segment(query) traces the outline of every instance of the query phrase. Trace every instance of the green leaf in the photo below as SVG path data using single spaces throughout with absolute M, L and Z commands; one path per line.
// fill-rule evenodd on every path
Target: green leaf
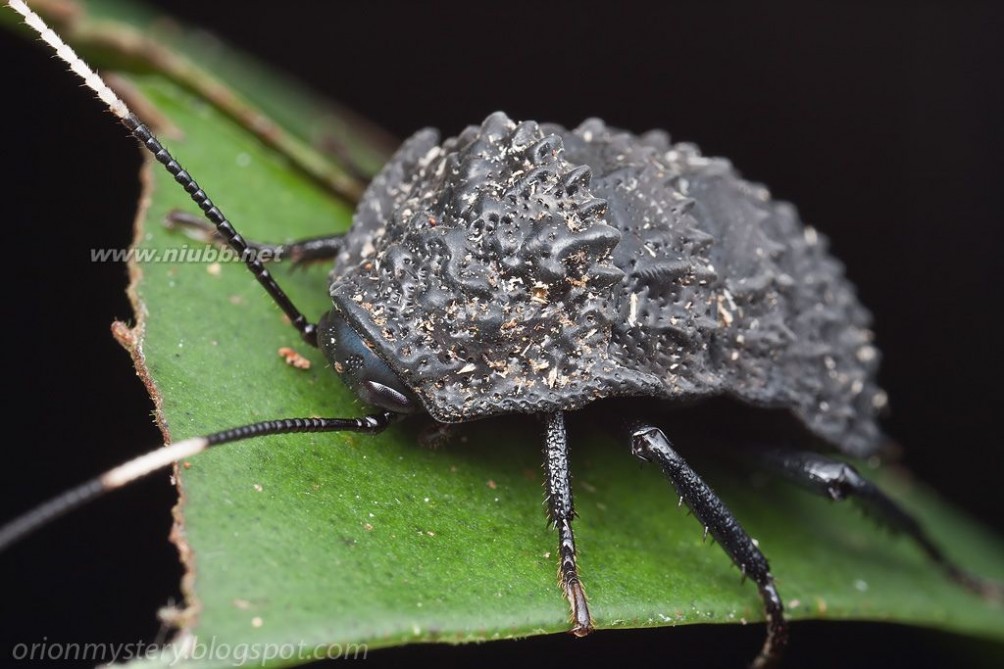
M 453 442 L 434 450 L 417 445 L 423 421 L 414 419 L 375 437 L 352 435 L 294 435 L 256 439 L 207 452 L 179 468 L 178 540 L 189 570 L 179 644 L 188 644 L 201 667 L 230 665 L 220 648 L 317 648 L 332 644 L 335 651 L 429 641 L 461 642 L 567 631 L 569 610 L 556 583 L 556 538 L 543 513 L 539 427 L 529 418 L 461 426 Z M 134 288 L 140 324 L 128 337 L 155 389 L 161 419 L 175 440 L 267 418 L 294 416 L 358 416 L 367 410 L 343 388 L 318 351 L 307 349 L 241 264 L 164 261 L 165 253 L 205 248 L 160 224 L 172 208 L 195 209 L 168 174 L 147 161 L 147 188 L 137 234 L 139 253 L 159 253 L 159 261 L 137 262 Z M 596 622 L 602 628 L 761 621 L 761 601 L 716 545 L 703 543 L 697 522 L 677 510 L 675 495 L 656 470 L 633 461 L 625 444 L 572 432 L 581 569 Z M 1004 613 L 949 582 L 907 541 L 891 537 L 851 509 L 783 487 L 755 487 L 748 481 L 722 476 L 713 482 L 767 555 L 790 617 L 898 621 L 1004 641 Z M 175 81 L 154 72 L 129 75 L 141 94 L 180 137 L 166 143 L 244 234 L 253 240 L 280 241 L 346 230 L 351 209 L 277 150 L 266 147 L 244 127 Z M 937 541 L 968 568 L 985 575 L 1004 579 L 1004 544 L 901 473 L 867 472 L 923 521 Z M 279 281 L 306 314 L 316 317 L 328 308 L 325 266 L 275 271 Z M 313 362 L 306 372 L 287 365 L 276 352 L 291 346 Z M 312 658 L 295 655 L 266 662 L 277 667 Z
M 495 422 L 462 430 L 466 441 L 433 451 L 416 445 L 418 425 L 406 424 L 382 436 L 294 435 L 238 444 L 201 456 L 181 472 L 184 500 L 179 512 L 193 571 L 194 635 L 224 643 L 366 644 L 370 648 L 416 641 L 471 641 L 567 630 L 567 606 L 555 582 L 555 535 L 546 525 L 541 503 L 540 434 L 529 419 L 524 426 Z M 202 263 L 144 265 L 138 295 L 148 310 L 144 350 L 175 439 L 266 418 L 303 415 L 356 416 L 366 409 L 350 397 L 316 351 L 307 351 L 242 266 L 227 263 L 216 276 Z M 576 439 L 573 453 L 582 569 L 598 625 L 609 627 L 760 620 L 762 608 L 754 587 L 743 585 L 721 549 L 703 543 L 695 521 L 676 511 L 675 496 L 655 470 L 639 467 L 622 443 Z M 766 492 L 733 484 L 721 492 L 768 555 L 792 618 L 814 617 L 895 620 L 1004 639 L 1004 615 L 948 582 L 908 542 L 895 540 L 850 509 L 785 489 Z M 282 240 L 346 229 L 348 209 L 286 169 L 281 158 L 259 147 L 209 107 L 153 77 L 140 82 L 142 90 L 186 135 L 175 149 L 242 230 L 254 239 Z M 935 536 L 971 569 L 1003 577 L 1004 547 L 908 479 L 885 474 L 876 478 L 924 520 Z M 185 200 L 169 177 L 157 170 L 142 248 L 175 249 L 182 240 L 161 230 L 160 219 Z M 324 267 L 277 273 L 306 313 L 317 316 L 327 308 Z M 275 352 L 284 345 L 300 349 L 314 364 L 307 373 L 285 365 Z

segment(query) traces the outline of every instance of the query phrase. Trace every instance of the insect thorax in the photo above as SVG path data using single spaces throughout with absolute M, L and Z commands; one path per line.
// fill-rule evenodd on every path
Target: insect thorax
M 725 394 L 759 405 L 790 408 L 813 432 L 848 452 L 869 453 L 879 437 L 874 418 L 883 397 L 873 381 L 878 359 L 868 329 L 870 318 L 821 236 L 801 224 L 792 206 L 772 201 L 764 188 L 741 180 L 727 161 L 703 157 L 689 144 L 671 144 L 663 133 L 634 136 L 590 120 L 575 130 L 529 122 L 516 124 L 499 112 L 441 144 L 435 131 L 422 131 L 407 141 L 367 190 L 330 278 L 333 303 L 414 391 L 435 418 L 448 423 L 499 414 L 576 409 L 605 396 L 645 396 L 676 399 Z

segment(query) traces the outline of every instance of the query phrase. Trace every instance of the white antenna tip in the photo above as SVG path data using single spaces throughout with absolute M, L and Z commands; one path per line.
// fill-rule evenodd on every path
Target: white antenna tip
M 150 452 L 138 457 L 108 471 L 99 478 L 106 491 L 121 487 L 156 470 L 188 457 L 192 456 L 208 448 L 209 442 L 205 437 L 197 437 L 178 442 Z

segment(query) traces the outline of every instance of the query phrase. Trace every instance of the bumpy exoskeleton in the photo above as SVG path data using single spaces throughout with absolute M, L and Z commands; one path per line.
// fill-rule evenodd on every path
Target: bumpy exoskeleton
M 642 397 L 681 401 L 724 394 L 756 406 L 789 409 L 817 439 L 858 458 L 876 453 L 882 440 L 876 420 L 886 398 L 875 382 L 878 360 L 867 313 L 821 234 L 801 223 L 791 205 L 773 200 L 764 187 L 742 180 L 727 160 L 703 157 L 692 144 L 672 144 L 662 131 L 638 136 L 589 120 L 571 132 L 559 126 L 514 122 L 499 112 L 440 144 L 436 131 L 424 130 L 408 140 L 366 190 L 349 232 L 340 239 L 329 288 L 334 307 L 318 323 L 318 343 L 346 382 L 366 401 L 395 414 L 425 411 L 441 422 L 457 422 L 510 413 L 538 413 L 545 419 L 545 480 L 550 516 L 559 535 L 559 578 L 570 604 L 573 633 L 586 634 L 594 627 L 577 569 L 564 413 L 608 397 Z M 633 454 L 658 465 L 695 516 L 760 591 L 767 620 L 767 638 L 753 665 L 769 666 L 779 657 L 788 637 L 782 603 L 763 553 L 709 486 L 689 466 L 658 427 L 635 416 L 627 430 Z M 856 501 L 880 521 L 908 535 L 955 580 L 985 595 L 999 596 L 999 590 L 955 567 L 905 511 L 846 464 L 813 452 L 755 450 L 752 461 L 819 494 Z
M 799 222 L 792 206 L 772 201 L 764 188 L 742 181 L 725 160 L 702 157 L 692 145 L 670 143 L 662 132 L 635 136 L 590 120 L 572 132 L 557 126 L 513 122 L 500 113 L 440 144 L 436 132 L 424 130 L 405 143 L 365 192 L 349 232 L 277 246 L 246 241 L 199 185 L 130 109 L 23 1 L 7 0 L 190 195 L 209 223 L 176 214 L 174 222 L 208 231 L 234 251 L 307 342 L 321 347 L 348 386 L 379 411 L 359 418 L 287 418 L 264 421 L 174 442 L 107 471 L 0 527 L 0 550 L 86 501 L 216 445 L 268 434 L 343 431 L 378 433 L 402 415 L 425 411 L 444 423 L 510 413 L 538 413 L 545 423 L 545 483 L 549 514 L 558 534 L 559 577 L 570 606 L 572 633 L 587 634 L 594 625 L 577 569 L 565 412 L 609 396 L 683 400 L 726 394 L 751 404 L 788 409 L 816 436 L 847 454 L 866 456 L 879 447 L 876 416 L 885 398 L 874 382 L 878 356 L 870 341 L 869 317 L 819 234 Z M 767 667 L 780 658 L 787 636 L 783 605 L 764 555 L 736 519 L 658 427 L 634 415 L 625 430 L 633 455 L 658 465 L 689 509 L 761 593 L 768 635 L 753 665 Z M 855 500 L 882 521 L 910 536 L 951 578 L 988 597 L 1001 598 L 1001 588 L 956 568 L 909 515 L 847 464 L 814 452 L 762 449 L 752 453 L 754 461 L 822 496 Z M 253 250 L 264 249 L 302 261 L 336 258 L 330 277 L 331 310 L 314 324 L 293 304 Z
M 702 157 L 693 145 L 671 144 L 663 132 L 636 136 L 591 120 L 572 131 L 554 125 L 516 124 L 500 113 L 440 144 L 436 132 L 425 130 L 408 140 L 366 191 L 330 276 L 333 305 L 438 421 L 453 422 L 500 414 L 572 410 L 606 396 L 646 396 L 673 400 L 727 394 L 756 405 L 790 408 L 816 435 L 857 457 L 871 453 L 879 441 L 875 417 L 885 398 L 874 382 L 878 356 L 870 340 L 869 317 L 820 234 L 802 225 L 791 205 L 772 201 L 765 188 L 741 180 L 726 160 Z

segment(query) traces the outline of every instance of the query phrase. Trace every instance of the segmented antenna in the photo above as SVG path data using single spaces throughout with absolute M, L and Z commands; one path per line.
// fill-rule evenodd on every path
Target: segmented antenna
M 185 190 L 207 218 L 216 228 L 221 237 L 244 261 L 245 265 L 274 301 L 284 312 L 306 342 L 312 346 L 317 346 L 316 326 L 309 321 L 292 302 L 254 253 L 247 252 L 248 244 L 191 176 L 158 140 L 148 126 L 140 120 L 91 67 L 86 64 L 23 0 L 8 0 L 7 5 L 22 16 L 26 24 L 36 31 L 44 41 L 53 48 L 57 56 L 67 64 L 119 119 L 129 131 L 175 179 Z
M 393 421 L 395 414 L 385 412 L 359 418 L 292 418 L 264 421 L 178 442 L 149 452 L 112 469 L 43 503 L 0 528 L 0 552 L 30 533 L 57 518 L 109 492 L 174 463 L 202 452 L 211 447 L 261 436 L 292 433 L 345 431 L 374 434 L 381 432 Z
M 359 418 L 291 418 L 263 421 L 181 441 L 147 453 L 125 463 L 36 507 L 0 528 L 0 552 L 38 528 L 100 496 L 183 459 L 193 456 L 213 446 L 261 436 L 302 432 L 324 432 L 345 431 L 376 434 L 386 428 L 395 418 L 397 414 L 386 411 Z M 243 255 L 248 245 L 194 180 L 159 142 L 151 131 L 83 60 L 21 0 L 8 0 L 7 5 L 22 16 L 27 24 L 39 34 L 120 120 L 135 138 L 167 169 L 189 194 L 233 250 L 242 254 L 249 269 L 275 302 L 279 305 L 308 342 L 316 346 L 316 330 L 296 308 L 262 265 L 252 254 Z

